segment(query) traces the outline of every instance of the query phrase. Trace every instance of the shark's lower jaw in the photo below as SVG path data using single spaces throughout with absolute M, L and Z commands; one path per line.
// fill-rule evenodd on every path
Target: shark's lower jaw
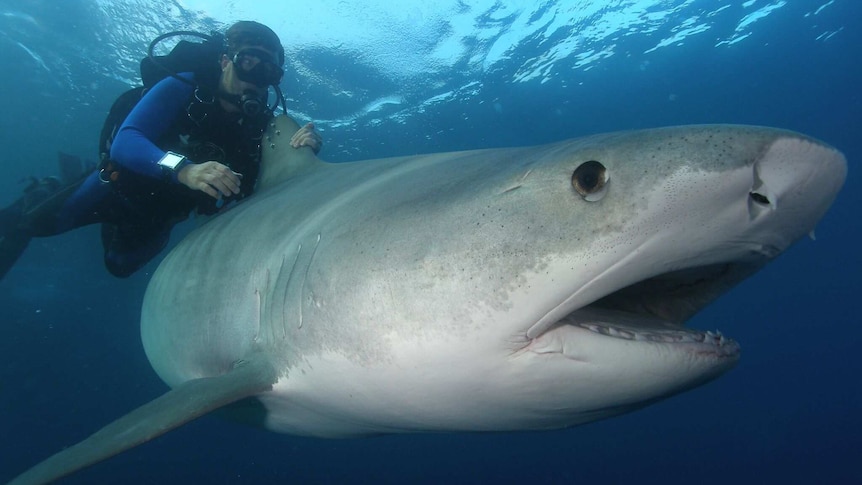
M 572 325 L 607 337 L 651 344 L 674 344 L 687 345 L 700 352 L 704 352 L 723 357 L 736 356 L 741 351 L 737 342 L 724 336 L 720 331 L 702 331 L 685 327 L 645 316 L 595 308 L 582 310 L 569 315 L 559 323 L 566 325 Z
M 596 323 L 580 322 L 575 325 L 603 335 L 630 340 L 636 340 L 653 342 L 676 343 L 680 342 L 689 343 L 702 343 L 714 345 L 721 347 L 735 342 L 727 338 L 719 331 L 714 332 L 693 330 L 682 328 L 665 328 L 661 327 L 651 328 L 645 324 L 637 327 L 625 327 L 618 324 L 614 325 L 602 322 Z

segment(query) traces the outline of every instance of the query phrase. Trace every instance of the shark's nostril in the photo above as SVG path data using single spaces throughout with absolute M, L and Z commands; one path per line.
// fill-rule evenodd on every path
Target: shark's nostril
M 770 205 L 770 201 L 769 198 L 762 194 L 755 192 L 751 192 L 750 194 L 750 198 L 755 202 L 759 204 L 766 205 L 766 206 Z

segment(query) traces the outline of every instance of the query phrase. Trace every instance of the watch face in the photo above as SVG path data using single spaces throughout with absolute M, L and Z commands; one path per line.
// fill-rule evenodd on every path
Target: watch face
M 159 160 L 158 165 L 162 166 L 171 170 L 175 170 L 185 158 L 181 155 L 171 152 L 167 152 L 163 158 Z

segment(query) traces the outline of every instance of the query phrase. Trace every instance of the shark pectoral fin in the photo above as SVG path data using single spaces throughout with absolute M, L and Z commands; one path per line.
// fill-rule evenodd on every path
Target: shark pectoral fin
M 244 398 L 269 390 L 277 379 L 277 374 L 266 359 L 243 361 L 235 366 L 233 370 L 221 376 L 195 379 L 184 383 L 172 390 L 109 424 L 86 439 L 48 458 L 12 480 L 8 485 L 43 484 L 60 478 L 157 437 L 216 409 Z

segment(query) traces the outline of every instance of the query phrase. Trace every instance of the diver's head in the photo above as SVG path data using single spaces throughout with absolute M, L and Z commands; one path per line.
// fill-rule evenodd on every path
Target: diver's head
M 278 86 L 283 75 L 284 49 L 278 37 L 272 30 L 260 23 L 251 21 L 239 21 L 229 28 L 226 34 L 227 49 L 221 60 L 222 72 L 222 91 L 235 99 L 224 103 L 225 108 L 231 111 L 242 111 L 246 114 L 256 114 L 266 106 L 268 86 Z

